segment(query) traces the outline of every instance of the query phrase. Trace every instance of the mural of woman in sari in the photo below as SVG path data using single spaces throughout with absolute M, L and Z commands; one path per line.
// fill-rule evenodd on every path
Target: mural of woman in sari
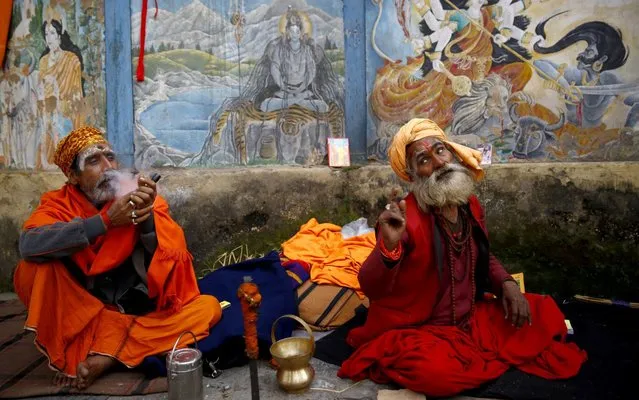
M 46 48 L 39 61 L 39 76 L 41 87 L 41 109 L 44 121 L 44 127 L 36 155 L 36 169 L 48 168 L 53 165 L 53 157 L 56 145 L 63 134 L 79 126 L 82 121 L 81 115 L 78 111 L 84 96 L 82 77 L 83 64 L 80 50 L 71 40 L 68 34 L 58 20 L 53 19 L 42 24 L 42 31 L 46 44 Z

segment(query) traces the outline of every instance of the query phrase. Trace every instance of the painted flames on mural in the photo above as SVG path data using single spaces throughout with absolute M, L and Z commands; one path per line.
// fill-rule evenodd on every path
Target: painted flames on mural
M 562 10 L 557 6 L 569 4 L 578 8 L 578 2 L 529 0 L 394 0 L 395 25 L 414 52 L 405 62 L 396 61 L 384 53 L 384 38 L 371 37 L 373 48 L 386 61 L 378 71 L 369 99 L 378 135 L 368 148 L 371 154 L 384 159 L 391 139 L 398 127 L 413 117 L 431 118 L 444 128 L 458 141 L 477 148 L 490 142 L 495 150 L 493 161 L 606 160 L 639 160 L 639 136 L 636 129 L 639 116 L 639 81 L 628 82 L 618 70 L 627 63 L 630 48 L 617 24 L 627 23 L 616 18 L 614 24 L 591 19 L 597 15 L 584 15 L 568 25 L 563 18 L 582 12 L 569 8 Z M 382 0 L 373 0 L 380 9 L 379 20 L 387 9 Z M 542 82 L 543 88 L 532 92 L 533 80 Z M 606 118 L 614 107 L 616 118 Z M 575 57 L 568 54 L 576 48 L 580 51 Z M 611 7 L 624 2 L 611 1 Z

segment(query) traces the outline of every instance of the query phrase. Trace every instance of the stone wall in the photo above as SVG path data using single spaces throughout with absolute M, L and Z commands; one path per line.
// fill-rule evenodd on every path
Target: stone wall
M 511 272 L 525 272 L 527 290 L 535 292 L 596 295 L 635 300 L 639 298 L 632 284 L 638 281 L 639 251 L 639 163 L 571 164 L 546 164 L 494 165 L 488 169 L 486 179 L 480 186 L 480 198 L 485 206 L 493 251 Z M 308 219 L 315 217 L 321 222 L 345 223 L 365 215 L 373 225 L 391 189 L 399 183 L 388 166 L 368 166 L 334 171 L 325 167 L 288 167 L 225 169 L 166 169 L 161 171 L 160 192 L 169 200 L 174 217 L 184 228 L 198 268 L 210 268 L 219 255 L 245 244 L 250 253 L 258 255 L 274 248 L 294 234 Z M 40 193 L 63 185 L 64 177 L 56 172 L 40 173 L 2 172 L 0 176 L 0 267 L 5 289 L 18 256 L 16 252 L 19 226 L 37 205 Z

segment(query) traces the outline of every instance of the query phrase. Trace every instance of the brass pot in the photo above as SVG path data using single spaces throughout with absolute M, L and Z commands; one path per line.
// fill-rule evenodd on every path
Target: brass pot
M 279 386 L 285 391 L 289 393 L 300 393 L 306 391 L 313 381 L 315 373 L 313 368 L 310 364 L 310 360 L 314 353 L 315 348 L 314 337 L 310 328 L 303 320 L 294 315 L 287 314 L 280 317 L 273 323 L 271 337 L 273 343 L 270 348 L 270 352 L 278 367 L 276 376 Z M 291 318 L 297 321 L 304 327 L 310 338 L 292 337 L 282 339 L 278 341 L 275 340 L 275 328 L 278 322 L 281 318 Z

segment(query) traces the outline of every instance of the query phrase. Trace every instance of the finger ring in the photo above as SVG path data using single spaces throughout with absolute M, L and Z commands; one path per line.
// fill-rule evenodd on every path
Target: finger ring
M 132 223 L 133 225 L 137 225 L 139 223 L 135 221 L 135 217 L 132 218 Z
M 128 203 L 132 208 L 135 208 L 135 203 L 133 201 L 129 200 Z
M 131 214 L 131 218 L 133 219 L 137 218 L 137 216 L 134 210 L 133 212 L 132 210 Z
M 385 208 L 386 210 L 390 210 L 391 206 L 390 204 L 386 204 Z

